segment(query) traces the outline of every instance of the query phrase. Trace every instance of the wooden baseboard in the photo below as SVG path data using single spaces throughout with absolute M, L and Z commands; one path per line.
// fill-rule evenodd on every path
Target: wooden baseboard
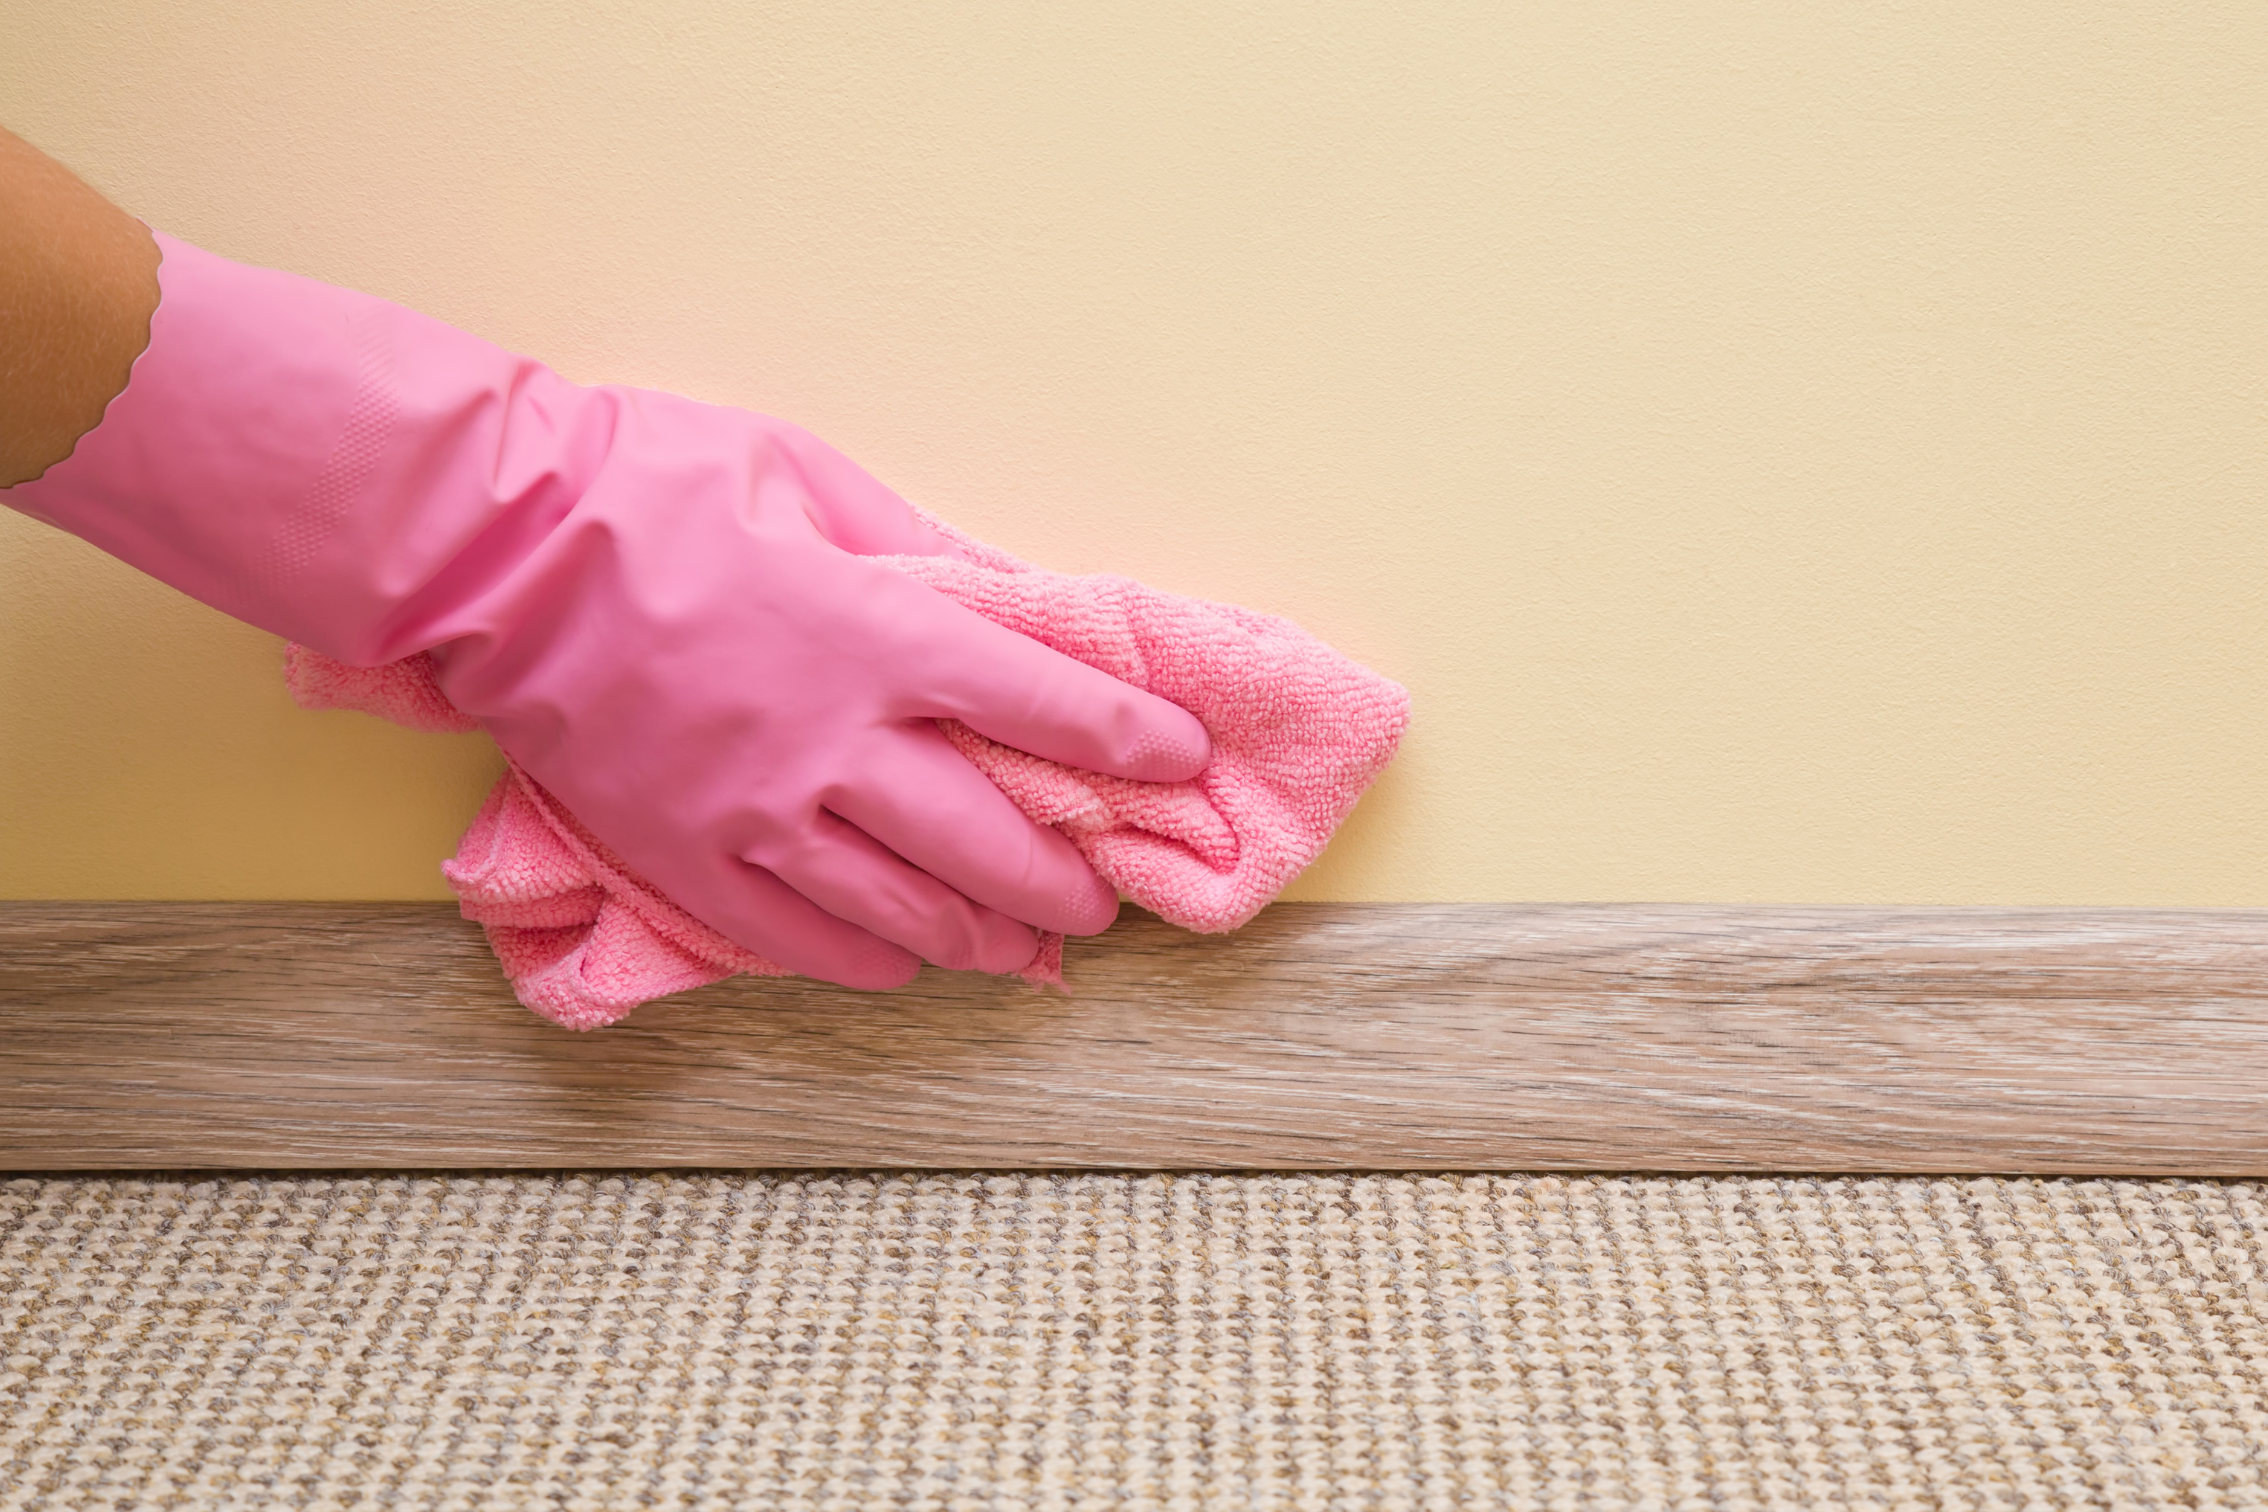
M 772 1166 L 1736 1170 L 2268 1174 L 2268 912 L 1819 907 L 1280 905 L 1234 937 L 1192 937 L 1139 914 L 1070 951 L 1071 996 L 1037 994 L 1016 983 L 936 972 L 889 996 L 745 979 L 647 1006 L 619 1027 L 579 1036 L 540 1022 L 513 1003 L 476 931 L 444 905 L 0 904 L 0 1166 L 8 1169 Z

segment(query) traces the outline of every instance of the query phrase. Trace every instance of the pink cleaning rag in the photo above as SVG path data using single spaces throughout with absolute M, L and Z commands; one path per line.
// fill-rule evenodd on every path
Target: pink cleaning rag
M 1245 924 L 1315 857 L 1395 751 L 1408 720 L 1408 693 L 1281 618 L 1154 590 L 1122 576 L 1057 574 L 1033 567 L 931 519 L 953 554 L 882 559 L 985 617 L 1184 707 L 1205 723 L 1215 743 L 1212 763 L 1192 782 L 1152 785 L 1070 768 L 991 742 L 953 721 L 941 724 L 949 739 L 1034 820 L 1057 827 L 1120 893 L 1178 926 L 1207 933 Z M 467 918 L 480 922 L 521 1003 L 572 1030 L 610 1025 L 642 1002 L 738 974 L 789 975 L 691 917 L 628 868 L 516 764 L 499 781 L 443 870 Z M 287 652 L 287 684 L 302 707 L 361 709 L 415 729 L 467 731 L 476 726 L 445 699 L 423 653 L 379 668 L 352 667 L 296 645 Z M 1041 955 L 1021 976 L 1060 986 L 1061 936 L 1043 936 Z

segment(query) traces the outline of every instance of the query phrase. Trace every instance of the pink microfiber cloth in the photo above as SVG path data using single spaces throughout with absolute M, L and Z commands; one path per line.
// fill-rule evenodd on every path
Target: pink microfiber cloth
M 1278 617 L 1158 591 L 1121 576 L 1048 573 L 930 519 L 954 555 L 881 558 L 961 605 L 1193 712 L 1212 733 L 1214 759 L 1192 782 L 1151 785 L 1066 767 L 989 741 L 953 721 L 941 725 L 952 742 L 1034 820 L 1057 827 L 1119 892 L 1177 926 L 1206 933 L 1243 925 L 1314 859 L 1394 752 L 1408 720 L 1408 693 Z M 521 1003 L 574 1030 L 605 1026 L 647 1000 L 740 974 L 783 976 L 787 970 L 724 939 L 631 871 L 516 764 L 499 781 L 443 870 L 468 918 L 480 922 Z M 296 645 L 287 652 L 287 684 L 302 707 L 361 709 L 418 730 L 467 732 L 476 726 L 445 699 L 424 654 L 376 668 L 351 667 Z M 1041 954 L 1021 976 L 1061 986 L 1061 936 L 1043 936 Z

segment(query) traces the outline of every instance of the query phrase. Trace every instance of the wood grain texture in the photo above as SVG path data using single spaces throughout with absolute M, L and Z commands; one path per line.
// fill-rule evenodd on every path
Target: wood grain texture
M 758 1166 L 1773 1170 L 2268 1174 L 2268 912 L 1664 906 L 1280 905 L 1233 937 L 1192 937 L 1140 914 L 1070 951 L 1071 996 L 937 971 L 888 996 L 746 979 L 646 1006 L 618 1027 L 579 1036 L 542 1023 L 512 1002 L 475 928 L 431 905 L 0 904 L 0 1166 L 8 1169 Z

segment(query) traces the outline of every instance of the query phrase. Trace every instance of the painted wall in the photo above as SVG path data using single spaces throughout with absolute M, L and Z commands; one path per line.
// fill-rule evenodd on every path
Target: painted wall
M 0 0 L 0 117 L 151 221 L 224 253 L 374 290 L 548 359 L 572 376 L 660 385 L 794 417 L 946 517 L 1056 568 L 1112 570 L 1289 614 L 1413 687 L 1418 721 L 1403 757 L 1297 896 L 1368 899 L 1621 899 L 2268 904 L 2268 11 L 2256 6 L 1379 4 L 750 4 L 743 0 L 344 6 L 287 0 Z M 435 870 L 494 768 L 485 746 L 293 710 L 276 685 L 276 645 L 12 515 L 0 521 L 0 889 L 15 896 L 443 896 Z

